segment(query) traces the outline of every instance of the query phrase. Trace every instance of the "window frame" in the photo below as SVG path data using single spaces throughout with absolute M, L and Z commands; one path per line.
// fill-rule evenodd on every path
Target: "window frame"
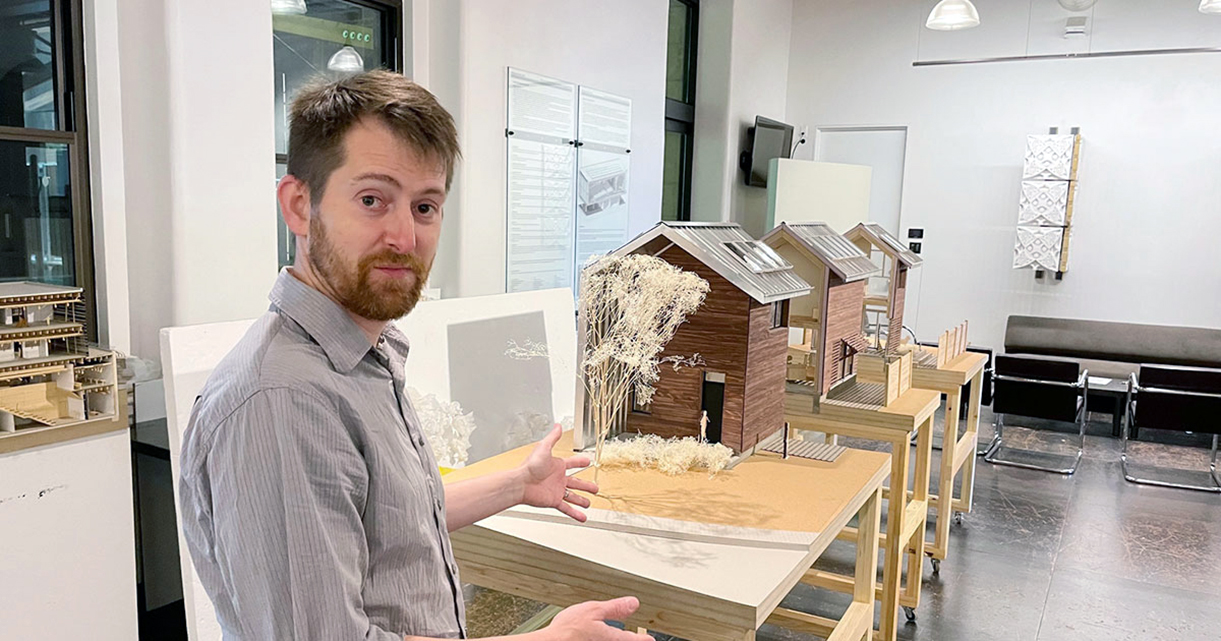
M 86 309 L 85 336 L 89 342 L 98 342 L 98 317 L 94 262 L 93 231 L 86 97 L 82 0 L 50 0 L 52 49 L 53 87 L 56 110 L 55 129 L 0 126 L 0 141 L 66 145 L 68 149 L 72 235 L 73 239 L 73 264 L 74 286 L 82 289 L 82 299 Z
M 684 135 L 686 140 L 679 165 L 679 185 L 677 221 L 691 221 L 691 201 L 693 166 L 697 56 L 698 50 L 699 0 L 672 0 L 688 6 L 688 16 L 686 36 L 685 100 L 678 100 L 666 97 L 665 104 L 665 131 Z
M 382 25 L 382 41 L 392 45 L 384 49 L 381 65 L 393 72 L 404 73 L 404 18 L 403 14 L 404 8 L 401 0 L 343 0 L 349 3 L 380 11 L 387 18 Z M 288 155 L 277 151 L 274 155 L 274 165 L 287 165 Z M 281 263 L 286 256 L 277 256 L 277 266 Z M 287 132 L 285 132 L 285 146 L 287 147 Z M 279 226 L 277 222 L 277 236 L 279 233 Z M 277 208 L 277 218 L 281 215 Z M 272 92 L 276 91 L 273 84 Z

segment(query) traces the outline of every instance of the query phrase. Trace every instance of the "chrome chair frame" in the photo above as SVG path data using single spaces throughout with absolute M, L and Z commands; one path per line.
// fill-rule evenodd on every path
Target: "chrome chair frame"
M 998 458 L 998 452 L 1003 445 L 1004 413 L 996 413 L 995 433 L 983 457 L 986 462 L 994 464 L 1068 475 L 1074 474 L 1078 467 L 1084 451 L 1085 435 L 1088 416 L 1088 370 L 1082 370 L 1077 381 L 1073 383 L 1016 377 L 994 373 L 993 381 L 1006 381 L 1025 382 L 1034 384 L 1078 389 L 1081 402 L 1075 422 L 1078 426 L 1079 437 L 1077 450 L 1072 465 L 1066 468 L 1051 467 Z M 1063 456 L 1052 453 L 1029 450 L 1019 450 L 1025 453 L 1050 456 Z
M 1217 493 L 1221 493 L 1221 482 L 1217 470 L 1218 448 L 1221 435 L 1213 433 L 1209 474 L 1213 486 L 1195 485 L 1137 477 L 1129 471 L 1127 451 L 1131 424 L 1135 417 L 1136 397 L 1143 390 L 1155 391 L 1159 393 L 1201 397 L 1199 396 L 1221 399 L 1221 394 L 1214 394 L 1154 387 L 1141 388 L 1136 374 L 1130 374 L 1128 381 L 1128 388 L 1125 400 L 1125 409 L 1122 427 L 1121 468 L 1125 481 L 1136 484 Z

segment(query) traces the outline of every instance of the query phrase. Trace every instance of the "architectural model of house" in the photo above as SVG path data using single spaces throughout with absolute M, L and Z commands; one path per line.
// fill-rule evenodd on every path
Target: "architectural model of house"
M 663 363 L 651 403 L 639 406 L 633 399 L 621 432 L 655 434 L 666 437 L 700 436 L 702 416 L 707 412 L 706 440 L 721 443 L 737 452 L 747 451 L 784 426 L 785 358 L 788 340 L 789 300 L 809 293 L 810 285 L 795 272 L 794 267 L 765 244 L 752 238 L 736 224 L 662 222 L 617 250 L 615 254 L 647 253 L 704 278 L 711 287 L 702 306 L 679 328 L 660 356 L 698 357 L 697 364 L 677 369 Z
M 118 409 L 117 371 L 113 352 L 88 347 L 84 336 L 82 290 L 74 287 L 66 287 L 27 282 L 0 283 L 0 433 L 13 432 L 25 427 L 60 425 L 114 415 Z
M 861 223 L 843 235 L 855 245 L 868 257 L 882 268 L 881 282 L 872 283 L 864 304 L 867 329 L 872 337 L 873 347 L 893 354 L 902 341 L 903 319 L 908 270 L 921 266 L 922 259 L 881 226 L 875 223 Z M 869 321 L 871 314 L 875 320 Z
M 811 383 L 820 396 L 855 372 L 855 355 L 868 347 L 862 336 L 861 310 L 864 304 L 867 279 L 880 273 L 880 269 L 856 246 L 824 223 L 782 223 L 761 239 L 795 268 L 798 275 L 814 286 L 810 292 L 791 301 L 789 325 L 803 330 L 802 343 L 789 346 L 787 379 Z

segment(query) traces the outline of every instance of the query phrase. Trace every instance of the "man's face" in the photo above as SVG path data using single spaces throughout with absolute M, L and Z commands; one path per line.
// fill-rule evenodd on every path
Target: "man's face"
M 406 315 L 417 303 L 435 256 L 441 227 L 446 178 L 442 164 L 421 157 L 401 141 L 378 119 L 365 119 L 350 129 L 345 138 L 345 162 L 330 175 L 321 202 L 312 202 L 306 258 L 332 297 L 354 315 L 376 321 L 388 321 Z

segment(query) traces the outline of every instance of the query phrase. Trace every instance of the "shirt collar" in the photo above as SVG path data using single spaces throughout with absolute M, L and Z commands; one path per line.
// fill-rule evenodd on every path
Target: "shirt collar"
M 315 289 L 301 281 L 290 273 L 289 268 L 284 268 L 278 276 L 269 297 L 273 307 L 278 309 L 303 328 L 312 339 L 319 344 L 335 369 L 344 374 L 351 372 L 372 347 L 365 334 L 342 307 Z M 403 337 L 400 331 L 394 329 L 398 337 Z M 387 328 L 394 328 L 392 323 Z

